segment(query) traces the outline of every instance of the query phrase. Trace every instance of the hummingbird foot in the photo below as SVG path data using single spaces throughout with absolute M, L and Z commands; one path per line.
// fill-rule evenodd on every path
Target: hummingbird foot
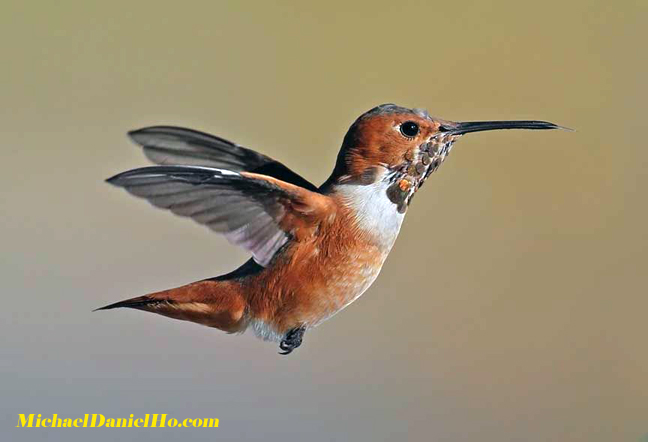
M 305 333 L 306 329 L 305 327 L 301 327 L 297 328 L 294 328 L 288 331 L 283 339 L 280 343 L 280 349 L 284 351 L 278 353 L 284 355 L 288 355 L 295 349 L 301 345 L 304 333 Z

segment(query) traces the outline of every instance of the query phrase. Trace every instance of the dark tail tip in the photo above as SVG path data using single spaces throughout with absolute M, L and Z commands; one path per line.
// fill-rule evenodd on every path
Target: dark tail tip
M 136 308 L 134 309 L 142 308 L 149 305 L 154 304 L 161 302 L 160 300 L 156 300 L 143 296 L 144 297 L 139 297 L 121 301 L 101 307 L 92 310 L 93 312 L 103 310 L 108 310 L 116 308 L 123 308 L 121 307 L 130 308 Z
M 102 310 L 108 310 L 121 307 L 126 307 L 126 306 L 124 301 L 121 302 L 118 302 L 94 309 L 94 310 L 91 311 L 94 312 Z

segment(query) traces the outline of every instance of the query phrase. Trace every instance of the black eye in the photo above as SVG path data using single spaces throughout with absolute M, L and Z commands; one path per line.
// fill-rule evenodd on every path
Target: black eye
M 416 136 L 419 132 L 419 127 L 417 123 L 410 121 L 408 121 L 401 124 L 400 129 L 401 133 L 405 136 L 411 138 Z

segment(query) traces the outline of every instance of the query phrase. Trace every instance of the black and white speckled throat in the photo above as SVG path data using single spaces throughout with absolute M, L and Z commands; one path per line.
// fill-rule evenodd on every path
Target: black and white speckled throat
M 384 179 L 390 181 L 386 192 L 390 201 L 397 205 L 399 213 L 405 213 L 415 192 L 420 188 L 430 175 L 438 169 L 450 152 L 458 136 L 444 135 L 438 135 L 405 154 L 403 163 L 389 170 Z

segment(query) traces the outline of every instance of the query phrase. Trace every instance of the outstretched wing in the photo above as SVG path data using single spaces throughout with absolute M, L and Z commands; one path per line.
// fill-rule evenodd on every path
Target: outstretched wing
M 238 172 L 251 172 L 270 176 L 295 185 L 317 192 L 317 187 L 278 161 L 252 150 L 243 147 L 224 139 L 205 133 L 185 128 L 169 126 L 153 126 L 129 132 L 130 138 L 142 147 L 147 158 L 154 163 L 162 165 L 190 165 L 221 168 Z
M 106 180 L 112 184 L 123 188 L 133 195 L 147 199 L 154 206 L 171 210 L 175 214 L 191 218 L 217 232 L 223 233 L 233 243 L 242 246 L 251 252 L 256 262 L 263 266 L 267 265 L 274 255 L 289 238 L 302 238 L 312 233 L 326 212 L 330 204 L 327 197 L 300 187 L 267 176 L 246 172 L 235 172 L 216 168 L 192 166 L 155 166 L 130 170 Z

